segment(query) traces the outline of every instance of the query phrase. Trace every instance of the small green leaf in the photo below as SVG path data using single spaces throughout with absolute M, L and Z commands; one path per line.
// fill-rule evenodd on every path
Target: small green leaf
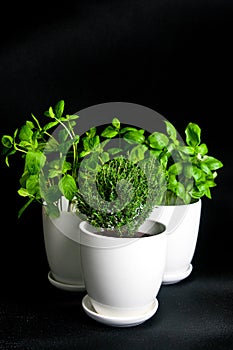
M 119 119 L 115 117 L 114 119 L 113 117 L 112 123 L 113 127 L 117 129 L 118 131 L 120 128 L 120 123 Z
M 53 108 L 51 107 L 49 107 L 48 114 L 49 117 L 54 118 L 55 118 L 55 113 L 54 115 Z
M 20 196 L 25 197 L 31 196 L 30 195 L 27 189 L 24 188 L 20 188 L 17 192 Z
M 205 164 L 209 167 L 210 170 L 216 170 L 222 167 L 223 167 L 223 163 L 219 160 L 213 157 L 209 156 L 202 162 Z
M 137 129 L 133 127 L 125 127 L 120 130 L 120 134 L 122 134 L 129 131 L 137 131 Z
M 65 176 L 60 179 L 58 184 L 59 188 L 62 193 L 68 200 L 72 200 L 75 195 L 77 191 L 77 187 L 76 183 L 74 179 L 71 175 L 67 174 Z
M 107 126 L 103 131 L 101 134 L 101 136 L 109 138 L 114 138 L 118 133 L 118 131 L 112 126 Z
M 114 155 L 123 151 L 122 150 L 121 148 L 113 147 L 111 148 L 110 148 L 107 150 L 110 155 Z
M 26 121 L 26 125 L 31 129 L 34 129 L 35 127 L 32 121 Z
M 31 128 L 26 125 L 24 125 L 20 130 L 19 135 L 19 139 L 22 141 L 26 141 L 31 142 L 32 140 L 33 133 L 31 129 Z
M 69 121 L 78 119 L 80 117 L 78 115 L 74 114 L 72 115 L 67 115 L 67 118 Z
M 140 144 L 144 142 L 145 138 L 145 137 L 141 132 L 137 130 L 138 131 L 130 131 L 124 134 L 124 136 L 123 136 L 125 140 L 131 143 L 140 143 Z
M 31 143 L 30 143 L 27 141 L 21 141 L 19 144 L 20 147 L 24 148 L 31 149 L 32 147 Z
M 96 129 L 97 131 L 96 127 L 94 127 L 90 128 L 87 132 L 86 130 L 86 136 L 87 134 L 88 138 L 91 138 L 95 136 L 96 134 Z
M 168 170 L 169 174 L 178 175 L 180 175 L 182 173 L 183 167 L 182 163 L 181 162 L 177 162 L 170 166 Z
M 46 159 L 45 155 L 42 152 L 38 151 L 30 151 L 26 154 L 26 158 L 25 165 L 26 169 L 28 170 L 30 174 L 38 174 L 41 170 L 45 163 Z
M 43 131 L 46 131 L 54 127 L 55 126 L 57 126 L 59 124 L 58 121 L 53 121 L 55 122 L 51 122 L 47 124 L 43 127 Z
M 183 166 L 183 172 L 185 177 L 189 179 L 192 178 L 193 174 L 193 168 L 191 163 L 185 163 Z
M 64 161 L 62 169 L 62 172 L 65 173 L 70 170 L 72 169 L 72 164 L 70 162 Z
M 195 151 L 195 148 L 190 146 L 180 146 L 179 149 L 180 151 L 187 155 L 194 155 Z
M 50 169 L 48 174 L 48 178 L 52 179 L 53 178 L 60 176 L 61 176 L 62 172 L 60 169 Z
M 26 188 L 31 195 L 34 195 L 38 193 L 39 191 L 39 182 L 38 175 L 30 175 L 27 180 L 26 183 Z
M 193 172 L 193 178 L 194 178 L 196 183 L 198 183 L 205 180 L 205 175 L 204 171 L 199 168 L 195 166 L 194 165 L 192 170 Z
M 175 128 L 169 121 L 165 121 L 166 126 L 166 130 L 169 137 L 174 141 L 176 140 L 177 136 L 177 132 Z
M 55 105 L 54 110 L 55 114 L 58 119 L 61 118 L 62 115 L 64 111 L 64 104 L 65 106 L 64 100 L 61 100 Z
M 14 142 L 12 137 L 8 135 L 3 135 L 1 141 L 4 147 L 9 148 L 9 149 L 13 146 L 13 142 Z
M 206 144 L 202 143 L 201 145 L 197 147 L 197 153 L 198 153 L 203 156 L 207 154 L 208 153 L 208 149 Z
M 209 165 L 205 164 L 202 160 L 200 163 L 200 167 L 206 174 L 211 175 L 212 175 L 212 171 L 211 170 L 208 166 Z
M 168 137 L 164 134 L 159 132 L 153 132 L 148 138 L 149 143 L 151 147 L 157 149 L 161 149 L 161 150 L 168 145 L 169 141 Z
M 176 195 L 182 199 L 186 198 L 185 197 L 185 193 L 186 194 L 184 185 L 180 182 L 177 182 L 176 189 Z
M 193 123 L 190 122 L 186 128 L 185 131 L 186 137 L 186 141 L 188 145 L 194 147 L 199 145 L 201 140 L 200 138 L 201 134 L 201 130 L 199 126 L 197 124 Z
M 154 149 L 150 150 L 150 154 L 156 158 L 157 159 L 159 159 L 161 154 L 163 153 L 162 150 L 152 150 Z
M 61 192 L 58 186 L 59 185 L 53 185 L 48 187 L 43 191 L 43 195 L 46 203 L 53 203 L 57 201 L 61 196 Z
M 136 146 L 131 150 L 128 158 L 130 162 L 136 163 L 144 159 L 144 155 L 147 150 L 148 149 L 146 145 L 142 145 L 140 144 Z

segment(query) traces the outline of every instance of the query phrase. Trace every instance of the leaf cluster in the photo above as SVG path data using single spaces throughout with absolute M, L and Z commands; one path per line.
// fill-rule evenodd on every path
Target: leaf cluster
M 22 173 L 19 180 L 20 186 L 18 193 L 21 196 L 27 198 L 27 202 L 23 206 L 18 213 L 19 218 L 25 210 L 31 203 L 36 201 L 45 206 L 48 213 L 53 217 L 59 216 L 57 202 L 64 194 L 70 201 L 73 197 L 72 184 L 74 188 L 74 180 L 72 176 L 72 171 L 77 161 L 77 146 L 79 142 L 79 136 L 74 134 L 74 127 L 76 124 L 77 115 L 64 115 L 64 101 L 60 100 L 54 107 L 51 107 L 43 114 L 48 118 L 49 122 L 42 126 L 38 118 L 31 114 L 31 120 L 27 120 L 21 127 L 16 129 L 12 135 L 3 135 L 1 140 L 3 147 L 2 153 L 5 158 L 6 165 L 10 167 L 9 158 L 18 153 L 23 160 L 23 164 Z M 52 132 L 59 126 L 61 127 L 56 135 Z M 69 148 L 72 147 L 72 152 L 68 153 Z

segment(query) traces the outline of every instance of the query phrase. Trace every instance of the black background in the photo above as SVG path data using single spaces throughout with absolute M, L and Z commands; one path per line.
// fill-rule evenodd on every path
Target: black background
M 47 279 L 48 267 L 44 247 L 40 207 L 35 204 L 18 221 L 17 212 L 23 201 L 17 194 L 19 174 L 21 174 L 21 164 L 12 160 L 10 170 L 1 158 L 1 199 L 0 292 L 1 296 L 0 339 L 0 349 L 91 349 L 95 347 L 113 349 L 133 347 L 140 349 L 224 349 L 229 350 L 233 348 L 233 308 L 232 217 L 233 211 L 231 182 L 232 178 L 232 65 L 233 1 L 202 1 L 122 0 L 117 1 L 71 1 L 59 4 L 55 3 L 7 4 L 1 9 L 0 86 L 0 134 L 10 134 L 33 114 L 40 117 L 47 108 L 61 99 L 65 100 L 67 113 L 72 113 L 98 103 L 117 101 L 137 103 L 153 109 L 173 123 L 183 137 L 186 124 L 190 121 L 198 123 L 202 130 L 202 141 L 208 145 L 209 154 L 221 160 L 225 166 L 219 170 L 217 185 L 212 192 L 212 199 L 203 198 L 201 220 L 198 241 L 193 261 L 194 270 L 189 280 L 161 289 L 160 311 L 154 321 L 150 320 L 143 325 L 132 329 L 116 330 L 92 322 L 81 310 L 81 296 L 61 291 L 50 285 Z

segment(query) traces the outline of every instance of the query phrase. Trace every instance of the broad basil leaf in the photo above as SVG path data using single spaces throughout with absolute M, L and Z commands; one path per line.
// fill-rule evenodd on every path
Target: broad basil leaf
M 201 140 L 200 139 L 201 134 L 201 130 L 199 126 L 197 124 L 193 123 L 189 123 L 185 130 L 186 137 L 186 141 L 188 145 L 194 147 L 199 145 Z
M 148 138 L 149 143 L 152 148 L 158 149 L 162 149 L 168 145 L 169 141 L 168 137 L 162 133 L 158 132 L 153 132 Z
M 140 130 L 136 130 L 138 131 L 130 131 L 124 134 L 124 139 L 129 142 L 136 143 L 140 143 L 140 144 L 144 142 L 145 138 L 145 137 Z
M 108 126 L 101 134 L 101 136 L 109 138 L 114 138 L 118 133 L 118 131 L 112 126 Z
M 213 157 L 209 156 L 202 162 L 205 164 L 209 167 L 210 170 L 215 170 L 221 168 L 223 165 L 223 163 L 217 159 Z
M 169 121 L 165 121 L 167 133 L 170 138 L 174 141 L 176 140 L 177 136 L 177 132 L 175 128 Z

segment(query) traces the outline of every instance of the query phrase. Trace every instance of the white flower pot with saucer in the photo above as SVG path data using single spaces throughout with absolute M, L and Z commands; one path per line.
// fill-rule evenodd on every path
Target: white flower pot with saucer
M 163 224 L 152 220 L 147 220 L 140 228 L 140 232 L 148 234 L 145 237 L 135 238 L 107 237 L 99 233 L 96 233 L 96 229 L 85 221 L 80 224 L 81 261 L 87 294 L 83 299 L 82 305 L 87 314 L 98 321 L 113 326 L 123 327 L 137 325 L 152 317 L 157 310 L 158 306 L 157 296 L 162 282 L 166 258 L 167 240 L 166 229 Z
M 199 200 L 193 203 L 185 205 L 169 205 L 159 206 L 154 209 L 150 216 L 151 219 L 157 220 L 163 222 L 167 228 L 167 236 L 168 240 L 167 247 L 167 255 L 163 279 L 163 284 L 171 284 L 176 283 L 188 277 L 191 272 L 193 267 L 191 263 L 195 252 L 199 229 L 201 213 L 201 198 Z
M 85 286 L 81 267 L 80 246 L 79 242 L 80 238 L 80 232 L 79 225 L 81 221 L 77 215 L 74 212 L 66 210 L 65 202 L 63 199 L 63 210 L 60 211 L 60 216 L 54 220 L 46 214 L 44 207 L 42 210 L 42 215 L 44 239 L 47 258 L 50 269 L 48 274 L 48 278 L 51 284 L 60 289 L 71 291 L 85 291 Z

